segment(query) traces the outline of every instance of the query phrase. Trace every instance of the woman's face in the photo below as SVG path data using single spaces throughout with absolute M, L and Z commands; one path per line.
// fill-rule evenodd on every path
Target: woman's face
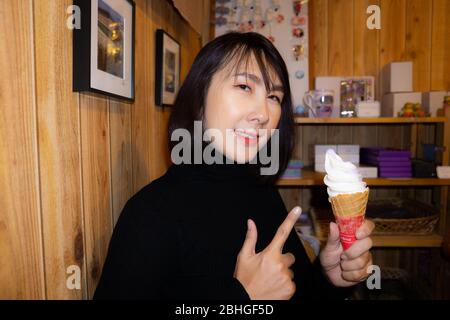
M 219 71 L 213 76 L 206 98 L 204 121 L 205 129 L 217 129 L 217 131 L 212 131 L 209 137 L 213 137 L 214 147 L 228 158 L 239 163 L 247 163 L 256 156 L 259 150 L 263 148 L 273 133 L 271 129 L 277 128 L 281 113 L 281 102 L 283 98 L 283 92 L 280 79 L 273 73 L 269 73 L 274 85 L 273 91 L 267 93 L 261 72 L 254 57 L 252 56 L 247 67 L 243 67 L 231 73 L 227 67 Z

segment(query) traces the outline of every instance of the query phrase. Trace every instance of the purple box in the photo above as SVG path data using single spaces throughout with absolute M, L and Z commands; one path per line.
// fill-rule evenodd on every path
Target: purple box
M 411 178 L 412 176 L 412 174 L 410 173 L 380 173 L 379 177 L 384 178 L 398 178 L 402 177 L 407 178 Z
M 412 172 L 411 168 L 379 168 L 380 172 L 384 173 L 397 172 Z
M 381 162 L 378 164 L 380 168 L 381 167 L 411 167 L 411 162 L 409 161 L 401 161 L 397 162 Z

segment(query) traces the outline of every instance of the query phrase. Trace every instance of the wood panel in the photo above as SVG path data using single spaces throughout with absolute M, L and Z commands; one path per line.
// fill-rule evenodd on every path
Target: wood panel
M 109 242 L 112 231 L 112 222 L 113 218 L 112 214 L 110 152 L 109 137 L 108 105 L 107 100 L 100 96 L 82 93 L 80 97 L 81 131 L 81 147 L 83 183 L 82 186 L 83 192 L 84 214 L 86 247 L 87 281 L 88 298 L 92 297 L 98 282 L 106 255 Z
M 353 41 L 354 37 L 353 10 L 353 1 L 343 0 L 334 0 L 328 2 L 328 40 L 328 76 L 342 76 L 353 75 L 353 71 L 354 45 Z
M 380 31 L 376 29 L 369 30 L 366 25 L 368 16 L 366 12 L 368 6 L 373 5 L 380 5 L 380 0 L 354 0 L 354 46 L 353 75 L 360 76 L 371 75 L 375 77 L 375 84 L 379 82 L 380 71 L 379 66 L 379 53 Z M 375 97 L 379 98 L 380 94 L 378 84 L 375 87 Z
M 57 1 L 36 0 L 34 4 L 35 28 L 36 38 L 40 40 L 35 42 L 36 58 L 36 93 L 37 99 L 40 176 L 45 261 L 47 298 L 52 299 L 77 299 L 86 298 L 83 220 L 82 213 L 81 184 L 80 140 L 78 94 L 72 92 L 72 42 L 71 31 L 66 26 L 66 17 L 60 14 L 73 2 L 69 0 Z M 66 285 L 67 268 L 73 265 L 80 267 L 82 278 L 82 290 L 69 290 Z
M 134 105 L 110 98 L 109 103 L 110 140 L 111 174 L 112 204 L 113 220 L 114 226 L 126 202 L 133 194 L 132 171 L 132 151 L 131 128 L 131 111 Z
M 149 110 L 154 102 L 150 100 L 149 91 L 155 90 L 149 84 L 150 73 L 155 71 L 147 69 L 149 65 L 149 57 L 154 54 L 149 50 L 149 44 L 154 37 L 148 30 L 148 25 L 147 0 L 135 0 L 136 8 L 136 21 L 135 50 L 140 53 L 135 56 L 136 69 L 135 80 L 136 85 L 135 92 L 135 99 L 131 114 L 132 122 L 132 131 L 131 135 L 132 145 L 132 165 L 133 191 L 136 192 L 144 186 L 150 181 L 150 166 L 149 153 L 151 133 L 149 126 Z M 159 1 L 151 1 L 152 3 Z
M 168 152 L 167 135 L 167 126 L 171 108 L 167 107 L 156 106 L 151 109 L 151 117 L 152 137 L 155 141 L 151 146 L 151 152 L 160 159 L 158 162 L 150 163 L 152 170 L 151 178 L 159 176 L 164 173 L 170 163 L 170 157 Z M 176 22 L 173 15 L 171 13 L 170 4 L 165 1 L 156 1 L 151 3 L 148 9 L 152 12 L 153 16 L 152 21 L 152 35 L 153 37 L 157 29 L 162 29 L 169 33 L 178 41 L 180 40 L 179 30 L 176 30 L 173 26 Z M 181 51 L 181 59 L 186 58 Z M 180 73 L 180 84 L 183 79 Z M 180 67 L 185 68 L 182 64 Z
M 324 76 L 328 75 L 328 0 L 315 0 L 309 2 L 308 6 L 309 14 L 309 46 L 310 50 L 309 59 L 309 68 L 310 72 L 309 87 L 314 89 L 314 78 L 318 76 Z
M 43 257 L 38 160 L 37 143 L 34 62 L 33 4 L 31 0 L 23 1 L 5 0 L 0 2 L 0 37 L 3 43 L 0 47 L 0 66 L 3 75 L 0 79 L 0 187 L 2 194 L 0 198 L 0 253 L 0 299 L 45 299 L 45 281 Z
M 430 90 L 450 90 L 450 40 L 450 26 L 448 22 L 448 14 L 450 11 L 450 1 L 446 0 L 433 0 L 431 27 L 431 77 Z
M 413 62 L 413 90 L 421 92 L 430 90 L 430 81 L 431 69 L 430 65 L 431 51 L 431 27 L 432 7 L 429 0 L 408 0 L 406 5 L 406 58 Z
M 403 60 L 406 58 L 405 45 L 406 21 L 406 4 L 405 0 L 380 0 L 381 18 L 380 43 L 379 56 L 379 68 L 384 68 L 386 64 L 392 61 Z M 379 89 L 383 86 L 381 78 L 379 80 Z

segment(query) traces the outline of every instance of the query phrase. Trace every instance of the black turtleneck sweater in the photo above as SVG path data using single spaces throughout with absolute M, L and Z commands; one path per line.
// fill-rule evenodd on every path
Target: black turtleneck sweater
M 237 256 L 243 244 L 247 230 L 246 222 L 249 217 L 256 223 L 258 234 L 256 252 L 263 250 L 271 241 L 278 227 L 284 220 L 288 212 L 275 186 L 257 184 L 253 174 L 254 166 L 238 164 L 184 164 L 171 166 L 165 174 L 142 189 L 127 202 L 114 229 L 102 275 L 93 299 L 215 299 L 248 300 L 249 296 L 239 281 L 233 277 Z M 294 253 L 296 260 L 292 267 L 297 290 L 291 300 L 322 299 L 343 299 L 349 294 L 349 290 L 333 287 L 323 275 L 318 258 L 315 263 L 310 262 L 300 240 L 293 229 L 282 251 Z

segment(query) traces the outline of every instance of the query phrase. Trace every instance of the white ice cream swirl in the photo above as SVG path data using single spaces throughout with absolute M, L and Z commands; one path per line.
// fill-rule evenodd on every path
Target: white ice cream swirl
M 324 178 L 324 183 L 328 186 L 327 191 L 330 198 L 343 193 L 347 194 L 350 193 L 362 192 L 366 190 L 366 183 L 362 181 L 362 177 L 355 165 L 350 162 L 344 162 L 340 156 L 336 154 L 333 149 L 329 149 L 326 151 L 325 162 L 325 169 L 327 174 Z

